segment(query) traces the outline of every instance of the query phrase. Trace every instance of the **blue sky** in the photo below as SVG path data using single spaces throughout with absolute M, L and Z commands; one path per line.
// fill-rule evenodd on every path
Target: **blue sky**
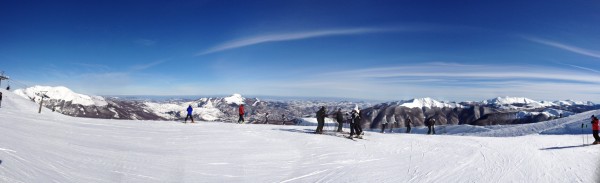
M 167 1 L 4 1 L 0 2 L 0 68 L 16 81 L 13 86 L 30 85 L 62 85 L 81 93 L 101 95 L 215 95 L 237 93 L 252 95 L 340 97 L 388 100 L 398 100 L 419 97 L 431 97 L 441 100 L 479 100 L 501 96 L 520 96 L 540 100 L 570 99 L 600 101 L 600 2 L 587 0 L 577 1 L 406 1 Z

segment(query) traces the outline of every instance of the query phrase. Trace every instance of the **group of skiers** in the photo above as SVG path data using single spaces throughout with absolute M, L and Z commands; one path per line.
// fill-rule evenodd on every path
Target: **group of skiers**
M 344 118 L 344 112 L 343 114 L 340 107 L 335 114 L 335 118 L 338 123 L 338 127 L 336 131 L 342 133 L 343 123 L 348 122 L 350 125 L 350 134 L 348 138 L 361 138 L 364 133 L 360 124 L 361 117 L 360 115 L 360 111 L 357 107 L 350 112 L 345 114 L 351 116 L 347 119 Z M 315 132 L 317 134 L 322 134 L 325 121 L 325 119 L 328 115 L 326 109 L 323 105 L 316 113 L 317 123 L 317 128 Z
M 364 133 L 360 124 L 361 118 L 360 111 L 357 106 L 349 113 L 344 114 L 351 117 L 345 119 L 341 108 L 338 109 L 334 116 L 338 124 L 336 132 L 342 132 L 343 124 L 347 122 L 350 124 L 350 134 L 349 138 L 358 137 L 360 138 Z M 325 121 L 325 119 L 328 115 L 325 107 L 321 105 L 321 107 L 316 113 L 317 123 L 317 127 L 315 131 L 316 134 L 322 134 Z M 599 124 L 600 124 L 599 120 L 596 116 L 592 115 L 591 119 L 592 126 L 593 136 L 595 140 L 592 144 L 600 144 L 600 140 L 599 131 L 600 129 Z M 431 117 L 425 120 L 425 124 L 428 128 L 427 134 L 435 134 L 435 125 L 436 121 L 435 118 Z M 240 104 L 238 110 L 239 116 L 238 123 L 244 123 L 245 121 L 244 117 L 245 113 L 243 104 Z M 192 105 L 189 105 L 187 109 L 187 115 L 184 121 L 186 124 L 189 117 L 194 124 L 194 120 L 192 116 L 193 110 Z M 406 133 L 411 133 L 411 125 L 412 121 L 410 117 L 405 118 Z M 387 120 L 383 120 L 385 121 L 382 125 L 382 134 L 384 131 L 388 124 Z M 269 113 L 265 113 L 265 123 L 269 123 L 268 122 Z M 0 91 L 0 108 L 1 106 L 2 98 L 2 94 Z M 286 115 L 282 115 L 282 119 L 284 119 Z M 394 117 L 390 118 L 394 120 Z M 392 130 L 390 126 L 390 131 Z
M 394 115 L 389 119 L 393 121 L 388 121 L 388 120 L 384 118 L 382 125 L 381 133 L 385 133 L 385 128 L 386 130 L 387 126 L 392 124 L 395 123 L 395 115 Z M 404 122 L 406 129 L 405 133 L 411 133 L 411 128 L 412 122 L 411 118 L 407 116 Z M 391 125 L 390 128 L 390 133 L 393 132 L 393 129 Z

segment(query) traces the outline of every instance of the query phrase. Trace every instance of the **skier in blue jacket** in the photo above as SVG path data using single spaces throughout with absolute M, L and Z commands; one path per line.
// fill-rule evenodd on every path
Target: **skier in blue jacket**
M 193 109 L 191 105 L 189 105 L 189 107 L 187 109 L 187 115 L 184 122 L 185 124 L 187 121 L 188 117 L 190 118 L 192 122 L 190 123 L 194 123 L 194 120 L 192 115 L 193 111 Z

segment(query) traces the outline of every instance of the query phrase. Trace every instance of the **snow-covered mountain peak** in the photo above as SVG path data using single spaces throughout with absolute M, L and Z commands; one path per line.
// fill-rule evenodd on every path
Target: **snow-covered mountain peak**
M 425 98 L 416 98 L 409 100 L 400 102 L 400 106 L 402 106 L 410 108 L 423 108 L 421 107 L 431 108 L 436 107 L 441 108 L 448 107 L 453 108 L 458 107 L 462 107 L 461 105 L 453 103 L 448 103 L 440 102 L 431 98 L 427 97 Z
M 553 103 L 555 103 L 562 106 L 580 105 L 588 105 L 590 106 L 595 105 L 593 102 L 589 101 L 588 102 L 576 101 L 569 99 L 567 100 L 556 101 Z
M 508 97 L 499 97 L 492 99 L 490 99 L 482 102 L 485 104 L 493 104 L 497 105 L 514 104 L 526 104 L 539 103 L 537 104 L 541 103 L 528 98 L 522 97 L 510 97 L 506 96 Z
M 71 102 L 73 104 L 78 104 L 86 106 L 96 105 L 97 106 L 105 106 L 108 104 L 103 97 L 97 96 L 90 96 L 77 93 L 74 92 L 68 88 L 63 86 L 51 87 L 53 86 L 34 86 L 28 88 L 15 90 L 14 93 L 25 98 L 29 99 L 34 98 L 38 98 L 42 91 L 47 91 L 46 94 L 50 99 L 59 100 L 63 100 L 67 102 Z
M 482 101 L 483 104 L 491 105 L 500 106 L 503 108 L 510 109 L 520 109 L 527 108 L 531 109 L 536 108 L 542 108 L 547 107 L 556 106 L 556 103 L 545 101 L 540 102 L 524 97 L 510 97 L 506 96 L 508 97 L 499 97 L 492 99 Z
M 232 96 L 223 98 L 227 104 L 232 104 L 234 103 L 238 105 L 243 104 L 244 104 L 244 102 L 245 98 L 240 94 L 233 94 Z
M 201 107 L 208 108 L 214 108 L 214 107 L 213 103 L 209 100 L 207 100 L 207 102 Z

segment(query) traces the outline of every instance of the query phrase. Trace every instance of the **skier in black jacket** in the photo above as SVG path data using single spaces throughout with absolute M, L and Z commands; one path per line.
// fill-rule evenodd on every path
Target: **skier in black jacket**
M 436 120 L 432 117 L 428 119 L 426 123 L 426 124 L 428 127 L 428 133 L 426 134 L 435 134 L 435 125 L 434 127 Z
M 344 132 L 342 131 L 344 119 L 343 112 L 342 114 L 341 109 L 340 107 L 336 113 L 335 112 L 336 116 L 336 119 L 338 123 L 338 127 L 337 132 Z
M 1 108 L 2 98 L 2 92 L 0 92 L 0 106 Z
M 412 119 L 411 121 L 410 117 L 407 116 L 406 121 L 405 119 L 406 133 L 411 133 L 411 127 Z
M 361 136 L 363 133 L 362 129 L 360 125 L 360 119 L 361 121 L 360 113 L 361 112 L 356 109 L 354 109 L 351 113 L 351 128 L 350 137 L 348 138 L 352 138 L 354 134 L 355 131 L 356 133 L 356 137 L 361 138 Z
M 319 111 L 317 111 L 316 116 L 318 124 L 317 128 L 315 133 L 320 134 L 324 133 L 323 132 L 324 122 L 326 115 L 326 110 L 324 106 L 323 105 Z

